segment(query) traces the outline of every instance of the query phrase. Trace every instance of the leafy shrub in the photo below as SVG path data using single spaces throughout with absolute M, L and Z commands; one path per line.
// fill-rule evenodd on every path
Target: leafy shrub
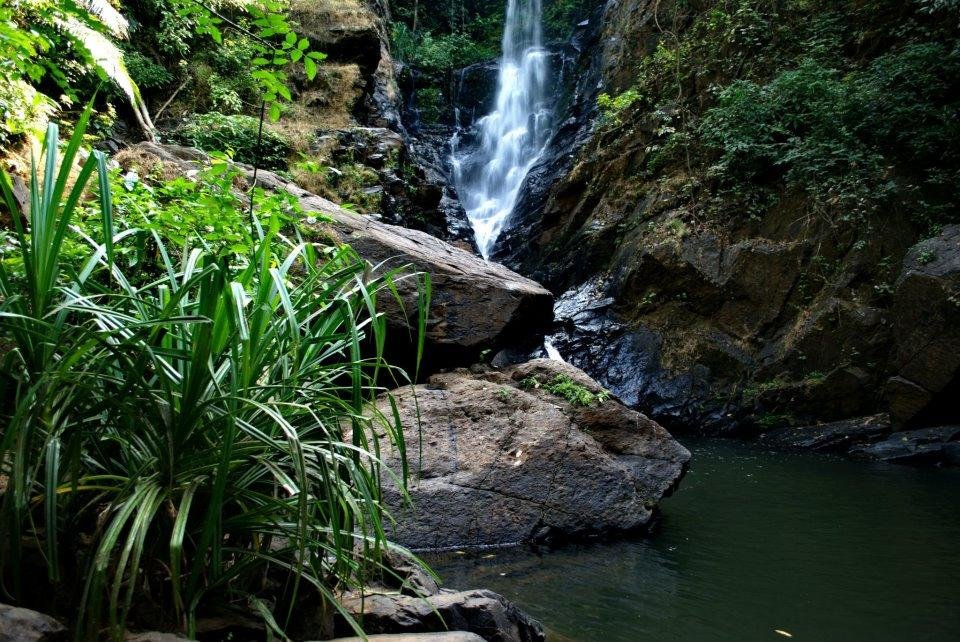
M 425 87 L 417 89 L 416 96 L 416 105 L 419 110 L 420 116 L 425 122 L 432 123 L 438 122 L 442 114 L 444 103 L 443 95 L 440 89 L 433 87 Z
M 127 267 L 147 270 L 157 263 L 155 234 L 163 246 L 174 248 L 176 252 L 199 247 L 211 255 L 229 260 L 233 264 L 240 264 L 246 261 L 257 242 L 251 223 L 267 228 L 273 222 L 279 225 L 280 231 L 295 237 L 304 215 L 295 197 L 285 193 L 267 193 L 258 188 L 255 192 L 255 221 L 251 221 L 248 204 L 236 194 L 235 187 L 242 173 L 225 158 L 214 158 L 210 166 L 200 170 L 192 177 L 179 176 L 168 180 L 147 175 L 141 176 L 134 170 L 123 174 L 119 169 L 110 171 L 109 182 L 113 199 L 114 226 L 118 232 L 131 231 L 135 236 L 119 250 Z M 87 207 L 76 222 L 81 231 L 98 241 L 103 241 L 96 208 Z
M 138 51 L 133 50 L 124 52 L 124 59 L 131 76 L 138 86 L 143 89 L 150 89 L 162 87 L 170 83 L 173 79 L 173 75 L 164 67 Z
M 563 398 L 573 405 L 586 407 L 601 404 L 609 398 L 610 394 L 605 391 L 594 393 L 585 387 L 576 383 L 566 375 L 558 374 L 548 382 L 543 383 L 535 377 L 531 376 L 524 379 L 520 382 L 520 388 L 525 390 L 542 388 L 553 394 Z
M 416 37 L 403 23 L 395 23 L 391 33 L 395 56 L 403 61 L 426 70 L 435 72 L 457 69 L 482 61 L 494 58 L 498 55 L 498 50 L 474 40 L 468 35 L 461 32 L 436 35 L 428 31 Z
M 556 375 L 551 381 L 544 385 L 545 389 L 552 393 L 565 399 L 573 405 L 584 406 L 599 405 L 609 398 L 609 393 L 602 391 L 598 393 L 594 393 L 583 386 L 574 382 L 568 377 L 564 375 Z
M 227 115 L 216 112 L 190 116 L 174 135 L 180 141 L 207 151 L 230 152 L 237 161 L 251 164 L 256 163 L 261 167 L 269 169 L 285 169 L 289 158 L 292 152 L 290 143 L 281 135 L 265 129 L 258 149 L 258 133 L 260 126 L 258 119 L 243 115 Z
M 639 101 L 640 95 L 636 88 L 631 88 L 615 96 L 605 93 L 601 93 L 597 99 L 597 105 L 600 110 L 603 121 L 613 123 L 619 123 L 622 113 Z
M 390 367 L 382 359 L 385 322 L 375 311 L 378 293 L 389 296 L 403 272 L 369 273 L 369 267 L 348 247 L 330 248 L 320 255 L 312 245 L 277 243 L 278 221 L 271 221 L 252 249 L 246 266 L 235 267 L 198 247 L 175 261 L 156 233 L 162 276 L 138 287 L 113 258 L 132 232 L 113 235 L 112 200 L 103 154 L 92 153 L 69 188 L 69 180 L 90 113 L 87 109 L 58 164 L 56 126 L 48 129 L 44 176 L 34 176 L 30 230 L 23 229 L 5 173 L 0 183 L 24 258 L 16 275 L 0 266 L 0 339 L 5 347 L 0 468 L 5 488 L 0 499 L 0 569 L 6 586 L 17 592 L 26 569 L 24 546 L 40 552 L 53 593 L 76 608 L 77 638 L 99 639 L 103 632 L 122 640 L 127 615 L 139 604 L 149 604 L 162 621 L 195 637 L 197 615 L 207 609 L 233 610 L 261 616 L 267 629 L 279 635 L 306 586 L 338 608 L 332 591 L 357 584 L 387 546 L 380 502 L 380 465 L 373 454 L 379 434 L 403 451 L 402 427 L 375 411 L 378 372 Z M 91 175 L 100 175 L 99 198 L 103 243 L 88 238 L 88 256 L 80 271 L 63 266 L 60 251 Z M 362 359 L 359 345 L 369 337 L 374 354 Z
M 937 43 L 914 44 L 878 58 L 863 70 L 845 75 L 814 60 L 803 61 L 797 68 L 783 72 L 764 85 L 740 79 L 721 91 L 717 105 L 705 113 L 699 130 L 707 144 L 721 151 L 715 169 L 727 182 L 757 181 L 783 171 L 787 185 L 807 192 L 820 204 L 840 208 L 847 213 L 865 214 L 897 192 L 907 194 L 910 190 L 901 182 L 918 177 L 923 183 L 942 182 L 942 168 L 949 167 L 955 176 L 958 160 L 960 102 L 954 97 L 960 86 L 960 54 Z M 909 168 L 907 176 L 891 176 L 889 169 L 898 163 Z

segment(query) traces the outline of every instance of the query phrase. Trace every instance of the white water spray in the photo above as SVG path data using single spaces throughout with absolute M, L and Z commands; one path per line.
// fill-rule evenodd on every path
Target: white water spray
M 529 171 L 542 154 L 550 133 L 551 110 L 547 106 L 546 88 L 548 73 L 548 59 L 542 45 L 541 22 L 541 0 L 508 0 L 502 47 L 503 53 L 499 68 L 497 100 L 494 110 L 478 121 L 480 139 L 478 148 L 466 153 L 459 152 L 459 133 L 452 140 L 454 183 L 475 233 L 476 242 L 484 258 L 489 258 L 495 242 L 515 205 L 523 182 Z

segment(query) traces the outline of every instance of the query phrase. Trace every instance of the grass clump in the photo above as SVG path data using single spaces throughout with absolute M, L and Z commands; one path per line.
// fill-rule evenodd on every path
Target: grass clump
M 601 404 L 612 396 L 608 391 L 602 391 L 595 393 L 575 382 L 568 375 L 557 374 L 549 382 L 543 383 L 535 377 L 531 376 L 525 378 L 519 382 L 520 388 L 526 390 L 542 388 L 547 391 L 566 400 L 573 405 L 586 407 Z

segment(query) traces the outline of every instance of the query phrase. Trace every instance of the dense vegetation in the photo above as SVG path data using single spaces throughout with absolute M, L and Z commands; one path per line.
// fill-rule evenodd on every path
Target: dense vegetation
M 215 110 L 228 114 L 243 113 L 259 115 L 262 105 L 275 121 L 292 98 L 286 75 L 296 68 L 312 78 L 325 54 L 311 50 L 307 40 L 298 36 L 281 3 L 237 0 L 222 3 L 214 10 L 192 0 L 139 0 L 125 3 L 121 11 L 105 0 L 18 0 L 0 9 L 0 150 L 11 150 L 29 133 L 41 133 L 46 118 L 58 110 L 67 111 L 88 101 L 99 87 L 105 87 L 98 100 L 100 133 L 108 133 L 116 121 L 115 107 L 138 123 L 148 138 L 155 133 L 150 113 L 159 116 L 172 111 L 178 116 Z
M 738 209 L 747 216 L 758 216 L 777 201 L 783 188 L 810 198 L 811 210 L 833 222 L 864 222 L 892 207 L 909 211 L 918 222 L 927 226 L 953 218 L 960 184 L 960 100 L 960 36 L 956 2 L 874 0 L 858 3 L 730 0 L 709 8 L 686 2 L 660 16 L 661 32 L 653 52 L 640 58 L 635 83 L 616 94 L 603 94 L 598 101 L 608 127 L 617 128 L 652 114 L 653 135 L 647 169 L 651 176 L 669 177 L 681 170 L 693 179 L 687 188 L 709 217 L 728 217 Z
M 3 222 L 0 269 L 0 588 L 3 600 L 42 608 L 67 620 L 79 639 L 123 638 L 126 625 L 196 633 L 198 617 L 227 613 L 260 619 L 269 636 L 280 635 L 304 606 L 339 610 L 333 591 L 357 585 L 372 574 L 390 573 L 380 562 L 388 548 L 379 488 L 385 476 L 402 488 L 407 472 L 381 469 L 378 440 L 388 440 L 403 453 L 403 433 L 396 417 L 382 415 L 371 402 L 407 375 L 384 361 L 387 325 L 377 303 L 396 294 L 399 281 L 415 281 L 421 321 L 428 305 L 429 288 L 405 268 L 377 271 L 323 230 L 323 217 L 307 216 L 291 196 L 252 190 L 234 159 L 286 170 L 291 152 L 290 143 L 247 114 L 279 116 L 291 95 L 287 75 L 293 69 L 311 79 L 323 55 L 310 49 L 274 3 L 222 3 L 216 12 L 189 0 L 130 1 L 120 11 L 101 0 L 25 0 L 0 7 L 0 149 L 6 158 L 34 157 L 20 177 L 1 173 Z M 183 116 L 168 135 L 211 151 L 210 163 L 189 172 L 130 151 L 123 171 L 87 144 L 110 136 L 115 123 L 136 121 L 147 138 L 156 134 L 146 107 L 164 95 L 163 108 L 180 97 Z M 63 144 L 56 124 L 37 137 L 43 122 L 55 117 L 63 121 L 71 139 Z

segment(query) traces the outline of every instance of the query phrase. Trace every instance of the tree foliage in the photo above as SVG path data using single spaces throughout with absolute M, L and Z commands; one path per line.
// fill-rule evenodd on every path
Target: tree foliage
M 25 134 L 56 107 L 67 107 L 79 100 L 86 101 L 103 82 L 125 98 L 136 121 L 149 137 L 155 129 L 141 89 L 166 90 L 191 66 L 187 60 L 227 48 L 243 54 L 220 79 L 229 78 L 230 82 L 212 82 L 208 90 L 213 102 L 237 112 L 243 109 L 242 99 L 248 99 L 250 112 L 258 112 L 262 100 L 271 119 L 280 118 L 283 103 L 293 99 L 288 84 L 288 71 L 298 67 L 311 80 L 325 54 L 312 50 L 307 39 L 298 36 L 286 17 L 285 5 L 274 1 L 234 0 L 217 5 L 218 10 L 196 0 L 138 0 L 118 9 L 105 0 L 19 0 L 0 10 L 0 84 L 4 86 L 3 122 L 0 141 Z M 132 26 L 122 12 L 133 17 Z

